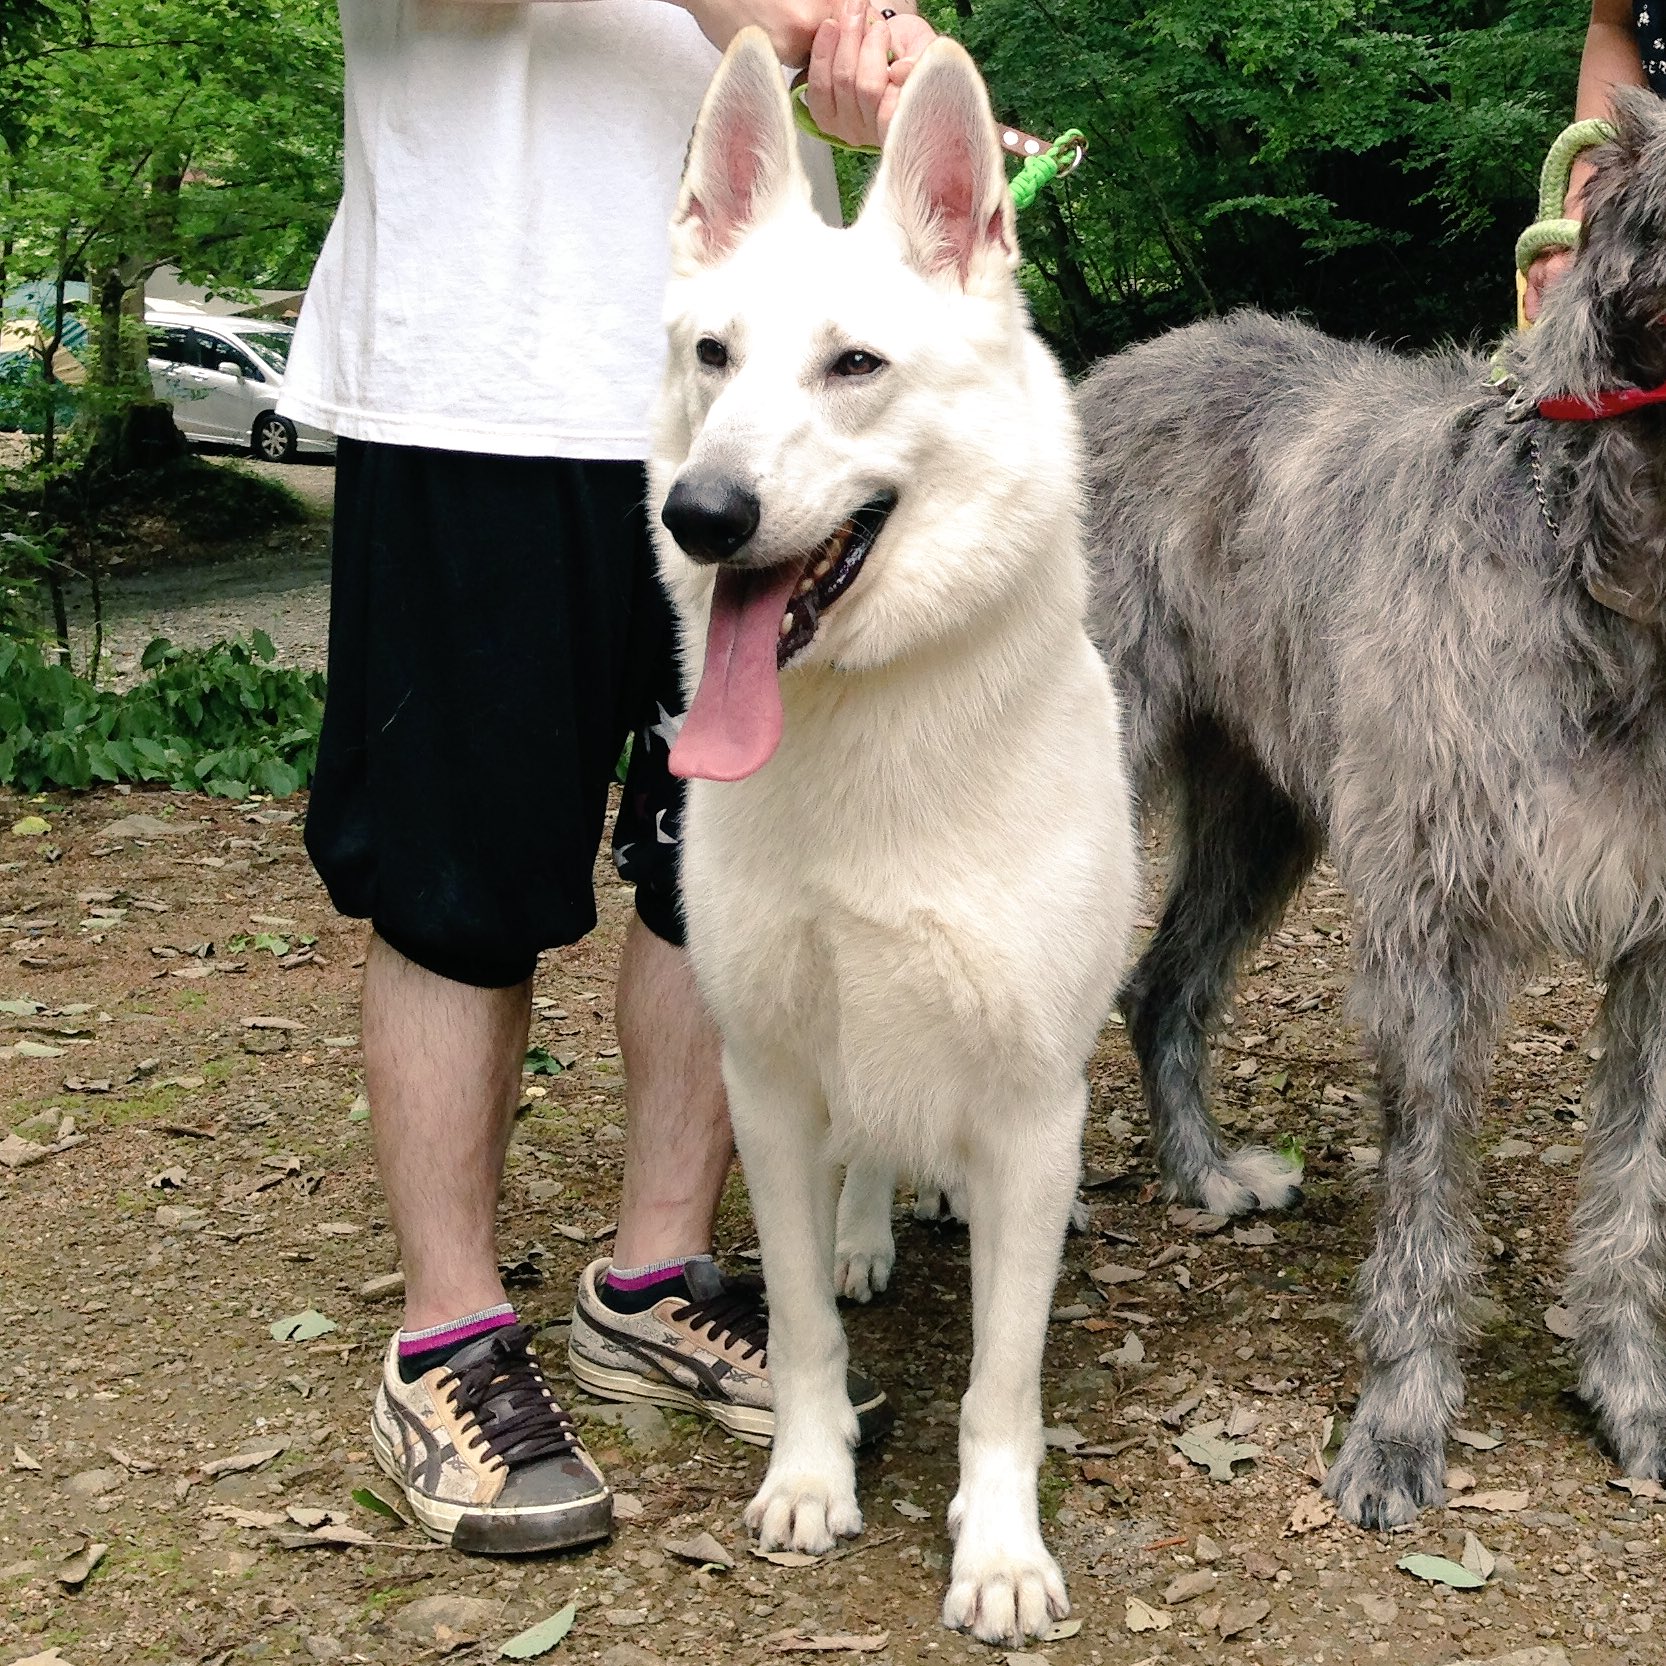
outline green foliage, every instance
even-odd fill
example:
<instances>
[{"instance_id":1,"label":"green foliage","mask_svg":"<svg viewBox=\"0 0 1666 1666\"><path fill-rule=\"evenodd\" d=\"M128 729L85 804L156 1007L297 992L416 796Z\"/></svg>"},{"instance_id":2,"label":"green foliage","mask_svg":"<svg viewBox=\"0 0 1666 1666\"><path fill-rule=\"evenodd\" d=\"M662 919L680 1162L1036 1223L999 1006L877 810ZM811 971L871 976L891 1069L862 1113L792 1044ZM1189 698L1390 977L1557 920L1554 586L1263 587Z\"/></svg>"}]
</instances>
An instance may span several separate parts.
<instances>
[{"instance_id":1,"label":"green foliage","mask_svg":"<svg viewBox=\"0 0 1666 1666\"><path fill-rule=\"evenodd\" d=\"M176 789L238 799L257 792L284 798L309 782L315 764L324 685L322 675L276 667L273 643L258 630L249 644L239 640L187 652L159 637L147 647L141 663L148 676L125 694L99 689L60 664L49 663L32 642L0 639L0 782L26 793L55 788L83 790L99 782L154 782Z\"/></svg>"},{"instance_id":2,"label":"green foliage","mask_svg":"<svg viewBox=\"0 0 1666 1666\"><path fill-rule=\"evenodd\" d=\"M38 627L38 588L55 555L59 534L45 526L42 516L0 495L0 640L34 634Z\"/></svg>"},{"instance_id":3,"label":"green foliage","mask_svg":"<svg viewBox=\"0 0 1666 1666\"><path fill-rule=\"evenodd\" d=\"M1553 0L1214 0L926 0L932 22L960 37L986 72L998 116L1047 137L1075 125L1089 134L1088 164L1024 215L1025 275L1039 323L1076 364L1176 323L1247 304L1306 315L1336 334L1407 338L1416 343L1505 328L1513 312L1511 246L1531 214L1542 151L1570 115L1586 9Z\"/></svg>"},{"instance_id":4,"label":"green foliage","mask_svg":"<svg viewBox=\"0 0 1666 1666\"><path fill-rule=\"evenodd\" d=\"M522 1074L538 1076L555 1076L561 1074L564 1068L560 1061L542 1045L534 1045L526 1051Z\"/></svg>"},{"instance_id":5,"label":"green foliage","mask_svg":"<svg viewBox=\"0 0 1666 1666\"><path fill-rule=\"evenodd\" d=\"M11 239L9 279L55 276L66 261L98 285L114 270L126 286L159 263L176 259L190 278L261 284L304 281L339 193L341 53L335 5L329 0L289 0L278 8L254 0L35 0L28 29L0 36L0 181Z\"/></svg>"}]
</instances>

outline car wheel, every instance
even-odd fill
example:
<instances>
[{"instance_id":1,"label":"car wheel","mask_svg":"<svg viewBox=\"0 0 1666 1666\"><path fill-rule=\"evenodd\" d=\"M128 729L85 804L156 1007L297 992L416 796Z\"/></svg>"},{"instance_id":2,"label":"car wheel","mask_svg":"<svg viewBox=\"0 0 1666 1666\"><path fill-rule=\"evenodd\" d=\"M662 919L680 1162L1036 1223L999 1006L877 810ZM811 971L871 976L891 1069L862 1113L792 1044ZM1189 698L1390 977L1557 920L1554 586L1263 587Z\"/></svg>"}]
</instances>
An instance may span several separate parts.
<instances>
[{"instance_id":1,"label":"car wheel","mask_svg":"<svg viewBox=\"0 0 1666 1666\"><path fill-rule=\"evenodd\" d=\"M287 462L293 460L297 451L297 435L293 424L275 412L266 412L255 422L251 438L251 452L257 459L273 462Z\"/></svg>"}]
</instances>

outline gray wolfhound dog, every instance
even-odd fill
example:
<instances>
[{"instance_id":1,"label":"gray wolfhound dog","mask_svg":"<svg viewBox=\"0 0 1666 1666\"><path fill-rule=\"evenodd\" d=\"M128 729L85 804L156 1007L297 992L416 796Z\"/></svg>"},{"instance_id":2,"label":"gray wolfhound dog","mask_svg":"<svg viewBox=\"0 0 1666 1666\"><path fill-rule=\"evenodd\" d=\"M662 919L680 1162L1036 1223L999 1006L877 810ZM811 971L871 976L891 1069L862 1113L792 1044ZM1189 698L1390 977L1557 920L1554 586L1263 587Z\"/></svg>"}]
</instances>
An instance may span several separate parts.
<instances>
[{"instance_id":1,"label":"gray wolfhound dog","mask_svg":"<svg viewBox=\"0 0 1666 1666\"><path fill-rule=\"evenodd\" d=\"M1137 792L1176 800L1176 869L1162 922L1123 994L1164 1176L1173 1193L1226 1213L1288 1202L1301 1178L1269 1151L1230 1151L1204 1102L1208 1039L1242 952L1267 930L1325 845L1354 904L1356 956L1351 1002L1376 1062L1384 1126L1376 1244L1362 1271L1357 1329L1366 1364L1357 1414L1326 1488L1348 1520L1386 1528L1441 1500L1445 1434L1464 1398L1458 1355L1475 1278L1472 1149L1497 1030L1519 976L1548 949L1583 957L1605 980L1606 1052L1593 1074L1568 1297L1578 1317L1582 1388L1627 1474L1666 1478L1666 405L1646 404L1603 420L1549 420L1538 401L1666 383L1666 106L1642 93L1622 103L1618 140L1598 151L1579 257L1534 329L1508 345L1509 382L1493 388L1480 358L1450 353L1412 361L1252 313L1191 326L1103 363L1084 384L1099 634L1123 693L1126 742Z\"/></svg>"}]
</instances>

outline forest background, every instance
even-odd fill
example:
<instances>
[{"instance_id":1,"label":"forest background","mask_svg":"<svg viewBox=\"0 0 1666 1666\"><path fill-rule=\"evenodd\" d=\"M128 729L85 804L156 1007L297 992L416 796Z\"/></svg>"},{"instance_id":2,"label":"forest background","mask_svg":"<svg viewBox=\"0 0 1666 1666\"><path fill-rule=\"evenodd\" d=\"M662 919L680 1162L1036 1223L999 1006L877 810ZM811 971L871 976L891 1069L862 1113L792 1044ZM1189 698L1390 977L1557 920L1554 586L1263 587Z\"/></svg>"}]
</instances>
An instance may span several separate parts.
<instances>
[{"instance_id":1,"label":"forest background","mask_svg":"<svg viewBox=\"0 0 1666 1666\"><path fill-rule=\"evenodd\" d=\"M165 528L152 541L163 556L186 519L252 532L289 514L281 489L180 458L169 409L156 403L145 363L145 283L164 265L225 295L305 285L341 188L341 36L332 0L0 0L0 295L9 296L10 354L0 354L0 426L23 431L0 456L0 780L27 791L133 778L230 794L259 784L276 793L307 783L319 686L273 682L255 644L236 659L178 665L164 643L145 668L172 678L173 696L121 711L101 679L100 630L79 671L72 666L65 592L89 584L96 616L101 573L138 523ZM985 71L999 117L1042 136L1082 128L1089 159L1023 216L1024 278L1038 323L1071 369L1167 327L1248 304L1304 316L1330 332L1411 347L1496 338L1513 318L1512 243L1533 212L1539 159L1571 111L1586 10L1571 0L922 0L933 23L963 39ZM845 158L846 194L859 192L867 159Z\"/></svg>"}]
</instances>

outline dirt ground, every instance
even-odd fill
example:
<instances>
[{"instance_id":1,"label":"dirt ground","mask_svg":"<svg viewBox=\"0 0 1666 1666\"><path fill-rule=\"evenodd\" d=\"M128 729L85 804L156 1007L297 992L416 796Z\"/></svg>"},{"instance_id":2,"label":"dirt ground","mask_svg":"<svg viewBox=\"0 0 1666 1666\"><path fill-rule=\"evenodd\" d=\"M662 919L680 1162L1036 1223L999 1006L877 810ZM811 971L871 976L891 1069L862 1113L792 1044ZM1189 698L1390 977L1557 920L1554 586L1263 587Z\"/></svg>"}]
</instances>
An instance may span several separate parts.
<instances>
[{"instance_id":1,"label":"dirt ground","mask_svg":"<svg viewBox=\"0 0 1666 1666\"><path fill-rule=\"evenodd\" d=\"M814 1638L843 1642L830 1656L898 1665L1004 1656L939 1628L957 1406L968 1359L966 1235L898 1213L898 1268L885 1298L847 1313L854 1354L897 1404L896 1432L860 1466L865 1535L814 1566L781 1566L752 1556L739 1518L765 1459L688 1418L573 1402L622 1502L612 1542L580 1553L507 1563L457 1557L353 1496L382 1483L368 1454L367 1409L398 1296L375 1293L397 1269L372 1174L355 1030L361 927L334 918L300 845L304 803L230 805L157 792L24 800L0 794L0 1443L0 1663L427 1662L492 1660L514 1635L576 1603L572 1631L542 1659L616 1666L807 1659ZM1091 1229L1068 1243L1046 1367L1045 1531L1068 1579L1077 1631L1004 1658L1098 1666L1231 1662L1652 1666L1666 1656L1659 1575L1666 1507L1621 1490L1572 1391L1570 1346L1551 1329L1582 1128L1580 1097L1596 990L1576 967L1547 968L1517 1002L1488 1101L1483 1160L1489 1293L1448 1507L1388 1537L1311 1519L1324 1454L1350 1410L1359 1375L1346 1333L1350 1277L1368 1240L1375 1134L1367 1073L1340 1010L1349 935L1344 901L1321 876L1250 965L1217 1055L1220 1109L1235 1138L1302 1140L1310 1183L1292 1214L1227 1224L1172 1212L1156 1195L1131 1055L1114 1023L1097 1058L1087 1168ZM533 1037L551 1074L529 1074L502 1205L501 1243L516 1297L560 1383L573 1278L608 1243L623 1125L610 977L629 898L601 868L602 927L586 945L545 957ZM1425 1583L1396 1565L1413 1552L1463 1559L1491 1572L1475 1590ZM1176 1447L1220 1422L1248 1451L1218 1481ZM738 1177L722 1215L719 1252L741 1268L756 1254ZM309 1341L276 1341L271 1326L311 1309L335 1327ZM733 1566L700 1565L667 1549L705 1531ZM256 587L235 603L269 631L285 601ZM31 814L49 823L44 836L6 831Z\"/></svg>"},{"instance_id":2,"label":"dirt ground","mask_svg":"<svg viewBox=\"0 0 1666 1666\"><path fill-rule=\"evenodd\" d=\"M857 1355L897 1401L898 1430L861 1470L867 1534L821 1566L785 1568L751 1557L737 1518L764 1460L688 1419L578 1405L627 1515L604 1549L514 1564L464 1560L358 1505L352 1492L376 1483L364 1419L396 1298L362 1293L396 1268L372 1179L354 1030L360 928L334 919L301 851L299 802L274 807L113 792L39 803L0 797L0 827L38 812L48 835L0 834L4 1126L48 1154L0 1173L0 1325L0 1658L180 1662L489 1659L512 1634L576 1601L575 1627L552 1657L633 1666L659 1660L766 1661L795 1635L888 1640L860 1657L897 1663L998 1655L937 1628L956 1407L967 1355L965 1235L899 1215L899 1263L890 1293L848 1317ZM1348 1280L1368 1231L1371 1114L1354 1043L1338 1014L1348 932L1339 897L1313 886L1248 975L1219 1058L1223 1113L1236 1134L1303 1139L1311 1183L1292 1216L1211 1230L1154 1200L1130 1058L1114 1025L1095 1066L1097 1103L1088 1150L1092 1231L1070 1241L1046 1370L1048 1535L1069 1580L1080 1632L1026 1652L1054 1662L1384 1661L1413 1666L1554 1644L1591 1666L1652 1662L1662 1515L1619 1489L1574 1402L1567 1345L1548 1330L1579 1136L1579 1086L1594 992L1578 971L1558 966L1522 998L1489 1103L1484 1216L1492 1247L1488 1333L1475 1352L1457 1499L1513 1507L1441 1511L1386 1539L1332 1524L1282 1537L1294 1511L1313 1502L1316 1454L1358 1380L1344 1333ZM530 1077L502 1207L502 1245L522 1305L558 1366L573 1275L606 1245L622 1129L609 974L628 899L602 871L603 928L585 946L546 958L533 1040L566 1069ZM1464 1592L1423 1584L1394 1565L1414 1550L1460 1558L1467 1529L1497 1561L1485 1587ZM1175 1449L1180 1435L1219 1418L1259 1453L1218 1482ZM753 1248L738 1182L724 1216L720 1250L741 1265ZM662 1546L712 1532L736 1566L703 1571ZM312 1308L337 1327L309 1343L274 1341L272 1323ZM73 1560L88 1542L109 1547L89 1576Z\"/></svg>"}]
</instances>

